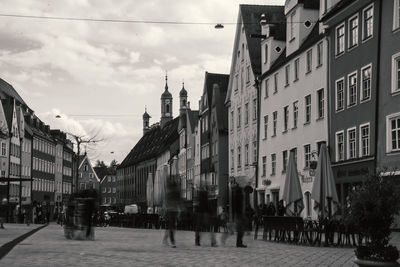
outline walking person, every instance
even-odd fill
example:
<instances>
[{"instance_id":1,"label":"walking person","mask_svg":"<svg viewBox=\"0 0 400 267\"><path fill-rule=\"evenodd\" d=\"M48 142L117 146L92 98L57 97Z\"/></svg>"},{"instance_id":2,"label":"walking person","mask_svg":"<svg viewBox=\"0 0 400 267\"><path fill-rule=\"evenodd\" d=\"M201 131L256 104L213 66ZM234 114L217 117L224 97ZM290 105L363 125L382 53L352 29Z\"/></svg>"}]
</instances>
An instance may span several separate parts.
<instances>
[{"instance_id":1,"label":"walking person","mask_svg":"<svg viewBox=\"0 0 400 267\"><path fill-rule=\"evenodd\" d=\"M168 245L168 236L172 247L176 249L175 238L175 232L176 228L177 220L180 210L180 191L177 183L174 179L170 177L167 181L166 191L165 208L165 213L167 222L166 225L166 229L163 241L164 245Z\"/></svg>"},{"instance_id":2,"label":"walking person","mask_svg":"<svg viewBox=\"0 0 400 267\"><path fill-rule=\"evenodd\" d=\"M1 203L0 206L0 229L5 229L4 226L5 221L6 223L7 213L7 200L8 199L4 198Z\"/></svg>"},{"instance_id":3,"label":"walking person","mask_svg":"<svg viewBox=\"0 0 400 267\"><path fill-rule=\"evenodd\" d=\"M232 187L233 211L232 209L235 219L237 235L236 242L236 247L242 248L246 248L247 247L243 242L243 238L245 229L244 202L243 190L240 186L236 185L237 186ZM221 243L224 245L229 235L229 233L223 233L221 237Z\"/></svg>"},{"instance_id":4,"label":"walking person","mask_svg":"<svg viewBox=\"0 0 400 267\"><path fill-rule=\"evenodd\" d=\"M208 206L208 192L203 189L199 191L199 204L196 209L196 215L195 238L195 245L200 247L201 232L204 228L208 231L210 231L211 247L217 247L214 230L214 225L212 222L211 217L210 210Z\"/></svg>"}]
</instances>

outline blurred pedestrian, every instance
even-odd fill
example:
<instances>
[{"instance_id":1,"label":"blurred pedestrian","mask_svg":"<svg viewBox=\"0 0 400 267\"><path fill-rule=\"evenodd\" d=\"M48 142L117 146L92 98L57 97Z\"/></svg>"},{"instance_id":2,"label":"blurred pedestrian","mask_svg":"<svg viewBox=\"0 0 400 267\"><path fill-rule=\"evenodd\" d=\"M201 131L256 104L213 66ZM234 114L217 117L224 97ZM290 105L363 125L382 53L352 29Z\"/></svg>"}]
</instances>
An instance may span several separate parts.
<instances>
[{"instance_id":1,"label":"blurred pedestrian","mask_svg":"<svg viewBox=\"0 0 400 267\"><path fill-rule=\"evenodd\" d=\"M7 208L8 208L7 204L7 200L8 199L4 198L1 203L0 206L0 229L5 229L4 226L5 221L6 223L7 213Z\"/></svg>"},{"instance_id":2,"label":"blurred pedestrian","mask_svg":"<svg viewBox=\"0 0 400 267\"><path fill-rule=\"evenodd\" d=\"M84 213L86 224L86 238L87 238L91 237L92 233L92 225L94 209L94 200L90 198L85 200L85 209Z\"/></svg>"},{"instance_id":3,"label":"blurred pedestrian","mask_svg":"<svg viewBox=\"0 0 400 267\"><path fill-rule=\"evenodd\" d=\"M196 215L195 238L195 244L196 246L200 246L201 233L202 230L210 231L211 247L216 247L217 246L215 238L214 228L214 224L212 222L211 217L210 210L208 206L208 194L207 190L203 189L202 188L199 192L199 204L196 208Z\"/></svg>"},{"instance_id":4,"label":"blurred pedestrian","mask_svg":"<svg viewBox=\"0 0 400 267\"><path fill-rule=\"evenodd\" d=\"M250 205L251 204L246 204L245 213L246 230L250 232L251 230L252 232L252 225L254 217L254 211Z\"/></svg>"},{"instance_id":5,"label":"blurred pedestrian","mask_svg":"<svg viewBox=\"0 0 400 267\"><path fill-rule=\"evenodd\" d=\"M246 248L247 246L243 243L244 229L245 231L244 201L243 190L240 186L236 185L232 187L233 211L235 219L237 235L236 242L236 247L242 248ZM223 233L221 237L221 243L224 244L229 236L229 233Z\"/></svg>"},{"instance_id":6,"label":"blurred pedestrian","mask_svg":"<svg viewBox=\"0 0 400 267\"><path fill-rule=\"evenodd\" d=\"M222 226L224 230L224 232L227 232L228 213L227 212L225 206L222 210L222 211L219 216L219 223L220 221L219 227Z\"/></svg>"},{"instance_id":7,"label":"blurred pedestrian","mask_svg":"<svg viewBox=\"0 0 400 267\"><path fill-rule=\"evenodd\" d=\"M275 216L276 212L276 210L275 206L271 201L268 205L267 210L267 214L265 215L270 216Z\"/></svg>"},{"instance_id":8,"label":"blurred pedestrian","mask_svg":"<svg viewBox=\"0 0 400 267\"><path fill-rule=\"evenodd\" d=\"M176 248L175 239L175 232L176 228L177 220L180 210L181 203L180 196L180 189L177 182L172 176L167 181L166 191L165 206L165 213L167 222L165 234L163 239L163 243L167 245L168 244L167 240L169 236L172 248Z\"/></svg>"},{"instance_id":9,"label":"blurred pedestrian","mask_svg":"<svg viewBox=\"0 0 400 267\"><path fill-rule=\"evenodd\" d=\"M283 200L280 200L278 204L278 206L277 210L278 216L284 216L285 214L285 209L284 205Z\"/></svg>"}]
</instances>

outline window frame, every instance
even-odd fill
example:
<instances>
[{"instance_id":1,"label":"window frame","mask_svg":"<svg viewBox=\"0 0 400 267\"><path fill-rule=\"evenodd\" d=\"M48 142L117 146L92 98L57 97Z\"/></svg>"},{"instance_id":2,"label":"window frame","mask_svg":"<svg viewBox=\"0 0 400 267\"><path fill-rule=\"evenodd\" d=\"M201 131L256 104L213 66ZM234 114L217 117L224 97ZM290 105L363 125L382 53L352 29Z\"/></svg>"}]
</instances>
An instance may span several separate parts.
<instances>
[{"instance_id":1,"label":"window frame","mask_svg":"<svg viewBox=\"0 0 400 267\"><path fill-rule=\"evenodd\" d=\"M357 70L347 75L347 99L348 99L347 103L347 107L349 108L357 105L358 89L359 82L358 81L358 72ZM354 100L355 98L355 103L351 103L350 100L350 78L355 76L356 83L355 86L355 95Z\"/></svg>"},{"instance_id":2,"label":"window frame","mask_svg":"<svg viewBox=\"0 0 400 267\"><path fill-rule=\"evenodd\" d=\"M357 127L352 127L347 129L347 143L346 141L347 147L347 159L353 159L357 158ZM354 156L351 156L350 151L351 153L351 146L350 141L351 143L350 136L350 132L351 132L354 131Z\"/></svg>"},{"instance_id":3,"label":"window frame","mask_svg":"<svg viewBox=\"0 0 400 267\"><path fill-rule=\"evenodd\" d=\"M311 122L312 104L311 94L309 94L304 97L305 103L305 123L303 124L307 124ZM307 101L309 98L309 103L307 103Z\"/></svg>"},{"instance_id":4,"label":"window frame","mask_svg":"<svg viewBox=\"0 0 400 267\"><path fill-rule=\"evenodd\" d=\"M395 31L399 29L400 27L400 0L394 0L393 13L393 26L392 30Z\"/></svg>"},{"instance_id":5,"label":"window frame","mask_svg":"<svg viewBox=\"0 0 400 267\"><path fill-rule=\"evenodd\" d=\"M392 94L396 94L400 93L400 52L396 53L397 54L392 55L392 71L391 75L392 77L391 88L391 92Z\"/></svg>"},{"instance_id":6,"label":"window frame","mask_svg":"<svg viewBox=\"0 0 400 267\"><path fill-rule=\"evenodd\" d=\"M348 28L348 39L347 46L349 51L358 46L359 40L359 17L358 13L354 15L347 20ZM352 42L354 35L353 37L352 30L355 29L356 29L357 38L356 43L353 44ZM357 22L357 26L353 28L351 24L352 20L353 21L356 20Z\"/></svg>"},{"instance_id":7,"label":"window frame","mask_svg":"<svg viewBox=\"0 0 400 267\"><path fill-rule=\"evenodd\" d=\"M337 162L345 160L345 141L344 130L340 130L342 131L337 131L335 134L335 157ZM342 154L341 152L342 157L340 157L340 153L338 138L339 135L343 136L342 137L341 148L342 146Z\"/></svg>"},{"instance_id":8,"label":"window frame","mask_svg":"<svg viewBox=\"0 0 400 267\"><path fill-rule=\"evenodd\" d=\"M372 3L366 7L362 10L362 37L363 43L372 38L373 38L374 32L374 16L375 12L374 7L374 3ZM366 21L365 12L370 9L372 9L372 17L371 15L372 23L372 31L371 35L367 36L365 36L366 32Z\"/></svg>"},{"instance_id":9,"label":"window frame","mask_svg":"<svg viewBox=\"0 0 400 267\"><path fill-rule=\"evenodd\" d=\"M311 156L311 144L305 144L303 145L304 159L304 169L308 169L310 168Z\"/></svg>"},{"instance_id":10,"label":"window frame","mask_svg":"<svg viewBox=\"0 0 400 267\"><path fill-rule=\"evenodd\" d=\"M268 135L268 115L265 115L264 118L264 139L267 139Z\"/></svg>"},{"instance_id":11,"label":"window frame","mask_svg":"<svg viewBox=\"0 0 400 267\"><path fill-rule=\"evenodd\" d=\"M372 63L371 63L361 68L360 73L360 103L365 102L369 100L371 100L372 84L372 73L373 69L372 67ZM369 96L366 98L365 99L364 92L364 71L369 68L370 68L369 87Z\"/></svg>"},{"instance_id":12,"label":"window frame","mask_svg":"<svg viewBox=\"0 0 400 267\"><path fill-rule=\"evenodd\" d=\"M299 72L300 62L300 58L296 58L294 61L294 78L293 82L295 82L299 80Z\"/></svg>"},{"instance_id":13,"label":"window frame","mask_svg":"<svg viewBox=\"0 0 400 267\"><path fill-rule=\"evenodd\" d=\"M317 64L316 68L321 67L323 64L323 41L322 41L317 44Z\"/></svg>"},{"instance_id":14,"label":"window frame","mask_svg":"<svg viewBox=\"0 0 400 267\"><path fill-rule=\"evenodd\" d=\"M335 56L337 57L345 53L346 35L346 31L345 24L343 21L342 23L338 25L335 29ZM343 37L343 48L340 50L342 51L338 51L339 45L339 37ZM341 28L343 28L343 35L338 36L338 30Z\"/></svg>"},{"instance_id":15,"label":"window frame","mask_svg":"<svg viewBox=\"0 0 400 267\"><path fill-rule=\"evenodd\" d=\"M386 153L396 153L400 152L400 143L398 144L398 148L394 149L392 147L392 136L391 121L394 119L400 119L400 112L395 113L391 114L390 114L386 116Z\"/></svg>"},{"instance_id":16,"label":"window frame","mask_svg":"<svg viewBox=\"0 0 400 267\"><path fill-rule=\"evenodd\" d=\"M275 73L274 74L274 94L278 93L278 75L279 73L277 72Z\"/></svg>"},{"instance_id":17,"label":"window frame","mask_svg":"<svg viewBox=\"0 0 400 267\"><path fill-rule=\"evenodd\" d=\"M276 136L277 134L277 125L278 115L278 111L274 111L273 114L273 133L272 137Z\"/></svg>"},{"instance_id":18,"label":"window frame","mask_svg":"<svg viewBox=\"0 0 400 267\"><path fill-rule=\"evenodd\" d=\"M265 78L264 87L264 91L265 89L264 93L264 95L265 93L264 98L268 98L269 96L269 78L267 78L266 80Z\"/></svg>"},{"instance_id":19,"label":"window frame","mask_svg":"<svg viewBox=\"0 0 400 267\"><path fill-rule=\"evenodd\" d=\"M323 119L325 116L325 93L324 88L320 88L322 89L317 90L317 120ZM319 97L322 95L322 98Z\"/></svg>"},{"instance_id":20,"label":"window frame","mask_svg":"<svg viewBox=\"0 0 400 267\"><path fill-rule=\"evenodd\" d=\"M335 111L338 112L343 111L345 108L346 103L345 98L345 80L343 76L335 81ZM342 105L341 109L338 109L338 83L341 82L342 82Z\"/></svg>"},{"instance_id":21,"label":"window frame","mask_svg":"<svg viewBox=\"0 0 400 267\"><path fill-rule=\"evenodd\" d=\"M289 105L288 105L284 107L284 131L282 132L287 132L289 127Z\"/></svg>"},{"instance_id":22,"label":"window frame","mask_svg":"<svg viewBox=\"0 0 400 267\"><path fill-rule=\"evenodd\" d=\"M370 155L371 149L371 129L369 121L368 123L361 124L359 127L359 157L365 157ZM367 152L365 155L363 152L363 137L362 132L364 127L368 127L368 137Z\"/></svg>"},{"instance_id":23,"label":"window frame","mask_svg":"<svg viewBox=\"0 0 400 267\"><path fill-rule=\"evenodd\" d=\"M274 176L276 173L276 153L272 153L271 156L271 176Z\"/></svg>"},{"instance_id":24,"label":"window frame","mask_svg":"<svg viewBox=\"0 0 400 267\"><path fill-rule=\"evenodd\" d=\"M291 129L296 129L298 124L298 112L299 108L298 105L299 101L297 100L293 102L293 128Z\"/></svg>"},{"instance_id":25,"label":"window frame","mask_svg":"<svg viewBox=\"0 0 400 267\"><path fill-rule=\"evenodd\" d=\"M312 72L312 47L311 49L307 50L306 55L306 74L310 73L311 72Z\"/></svg>"}]
</instances>

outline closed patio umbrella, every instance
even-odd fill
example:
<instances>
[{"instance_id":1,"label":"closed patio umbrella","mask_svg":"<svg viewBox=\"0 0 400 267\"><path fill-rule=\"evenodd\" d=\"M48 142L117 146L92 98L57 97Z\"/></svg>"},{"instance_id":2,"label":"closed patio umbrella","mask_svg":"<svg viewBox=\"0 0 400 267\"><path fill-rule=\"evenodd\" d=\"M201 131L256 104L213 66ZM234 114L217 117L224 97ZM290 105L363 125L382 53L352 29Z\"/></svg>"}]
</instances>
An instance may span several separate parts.
<instances>
[{"instance_id":1,"label":"closed patio umbrella","mask_svg":"<svg viewBox=\"0 0 400 267\"><path fill-rule=\"evenodd\" d=\"M328 216L332 216L335 212L337 208L338 202L338 198L330 159L327 149L326 144L322 144L320 150L316 172L315 179L312 190L311 197L314 201L314 210L320 213L321 217L324 218Z\"/></svg>"},{"instance_id":2,"label":"closed patio umbrella","mask_svg":"<svg viewBox=\"0 0 400 267\"><path fill-rule=\"evenodd\" d=\"M149 172L146 187L146 191L147 203L148 207L153 207L154 203L154 191L153 174Z\"/></svg>"},{"instance_id":3,"label":"closed patio umbrella","mask_svg":"<svg viewBox=\"0 0 400 267\"><path fill-rule=\"evenodd\" d=\"M283 193L282 197L286 204L286 214L290 216L298 216L304 208L303 197L302 191L298 174L296 163L294 159L294 153L293 150L290 154L287 168L285 181Z\"/></svg>"}]
</instances>

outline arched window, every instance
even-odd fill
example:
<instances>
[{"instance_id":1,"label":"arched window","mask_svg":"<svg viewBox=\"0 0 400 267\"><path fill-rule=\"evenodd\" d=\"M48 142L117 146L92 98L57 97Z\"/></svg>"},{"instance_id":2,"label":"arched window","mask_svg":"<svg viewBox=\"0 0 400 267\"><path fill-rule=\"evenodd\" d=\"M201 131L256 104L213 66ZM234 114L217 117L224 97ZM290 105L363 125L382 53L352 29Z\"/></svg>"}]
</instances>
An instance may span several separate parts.
<instances>
[{"instance_id":1,"label":"arched window","mask_svg":"<svg viewBox=\"0 0 400 267\"><path fill-rule=\"evenodd\" d=\"M182 101L182 106L185 107L186 105L186 100L184 98Z\"/></svg>"},{"instance_id":2,"label":"arched window","mask_svg":"<svg viewBox=\"0 0 400 267\"><path fill-rule=\"evenodd\" d=\"M166 113L167 113L171 112L169 110L169 104L166 104Z\"/></svg>"},{"instance_id":3,"label":"arched window","mask_svg":"<svg viewBox=\"0 0 400 267\"><path fill-rule=\"evenodd\" d=\"M306 207L306 213L307 217L311 217L311 196L310 191L309 193L308 191L304 193L305 197Z\"/></svg>"}]
</instances>

